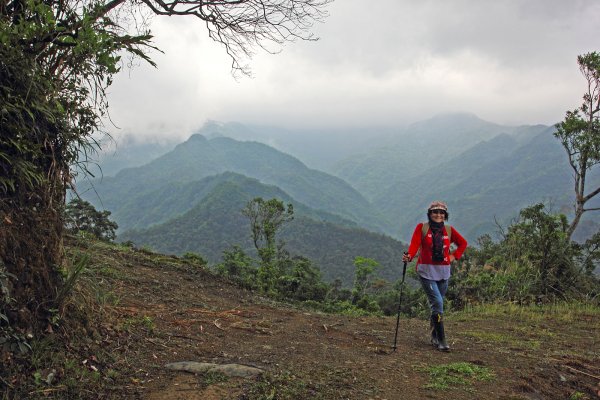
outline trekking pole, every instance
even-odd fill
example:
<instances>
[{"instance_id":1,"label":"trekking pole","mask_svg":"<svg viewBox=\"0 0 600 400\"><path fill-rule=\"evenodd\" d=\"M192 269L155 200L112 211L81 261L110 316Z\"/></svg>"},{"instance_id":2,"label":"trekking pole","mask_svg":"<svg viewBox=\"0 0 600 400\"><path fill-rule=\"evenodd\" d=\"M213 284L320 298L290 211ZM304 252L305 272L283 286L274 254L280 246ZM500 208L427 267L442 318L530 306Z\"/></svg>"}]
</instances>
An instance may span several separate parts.
<instances>
[{"instance_id":1,"label":"trekking pole","mask_svg":"<svg viewBox=\"0 0 600 400\"><path fill-rule=\"evenodd\" d=\"M400 314L402 301L402 297L405 278L407 263L407 261L404 261L403 267L402 280L400 286L400 293L398 306L397 317L395 333L394 339L394 343L392 348L394 352L397 350L397 339L399 324ZM404 254L407 255L406 251Z\"/></svg>"}]
</instances>

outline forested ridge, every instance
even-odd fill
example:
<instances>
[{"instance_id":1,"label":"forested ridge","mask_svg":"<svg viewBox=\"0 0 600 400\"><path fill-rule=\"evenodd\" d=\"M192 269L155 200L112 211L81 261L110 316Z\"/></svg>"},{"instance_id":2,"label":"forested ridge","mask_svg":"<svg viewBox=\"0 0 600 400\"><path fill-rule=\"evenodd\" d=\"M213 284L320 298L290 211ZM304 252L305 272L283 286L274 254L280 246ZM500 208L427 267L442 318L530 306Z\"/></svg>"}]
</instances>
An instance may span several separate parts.
<instances>
[{"instance_id":1,"label":"forested ridge","mask_svg":"<svg viewBox=\"0 0 600 400\"><path fill-rule=\"evenodd\" d=\"M140 201L162 186L182 183L189 184L203 178L227 172L233 172L257 179L266 184L278 186L296 200L310 207L336 214L376 230L381 224L381 218L377 212L361 194L340 178L306 167L301 161L264 144L253 142L243 142L223 137L217 137L210 140L196 134L170 152L140 167L125 169L113 177L92 181L93 190L83 182L79 185L78 190L85 199L98 206L101 204L112 212L118 215L122 206L135 197Z\"/></svg>"}]
</instances>

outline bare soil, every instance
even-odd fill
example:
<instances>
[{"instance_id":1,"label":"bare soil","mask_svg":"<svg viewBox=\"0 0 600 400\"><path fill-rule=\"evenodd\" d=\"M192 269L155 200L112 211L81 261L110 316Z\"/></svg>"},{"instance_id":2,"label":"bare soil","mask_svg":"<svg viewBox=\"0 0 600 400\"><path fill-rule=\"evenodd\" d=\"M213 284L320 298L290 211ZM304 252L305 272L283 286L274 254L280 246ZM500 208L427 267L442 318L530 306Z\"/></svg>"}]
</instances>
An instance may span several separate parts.
<instances>
[{"instance_id":1,"label":"bare soil","mask_svg":"<svg viewBox=\"0 0 600 400\"><path fill-rule=\"evenodd\" d=\"M173 258L135 251L105 250L104 259L95 258L95 268L104 268L104 285L116 293L120 300L112 309L112 315L97 334L104 349L112 355L112 361L98 361L95 367L105 374L108 369L116 371L113 384L106 387L105 397L158 400L197 399L446 399L600 399L600 324L597 312L574 311L569 313L520 312L514 307L497 308L495 312L449 313L446 319L446 329L451 351L445 354L432 348L427 337L428 321L401 318L396 352L391 351L396 321L394 317L353 317L320 313L277 302L240 288L202 269ZM265 375L251 380L172 371L165 368L166 364L180 361L244 364L265 369ZM458 363L484 367L494 375L486 380L476 380L463 375L465 382L452 383L446 388L436 385L428 368Z\"/></svg>"}]
</instances>

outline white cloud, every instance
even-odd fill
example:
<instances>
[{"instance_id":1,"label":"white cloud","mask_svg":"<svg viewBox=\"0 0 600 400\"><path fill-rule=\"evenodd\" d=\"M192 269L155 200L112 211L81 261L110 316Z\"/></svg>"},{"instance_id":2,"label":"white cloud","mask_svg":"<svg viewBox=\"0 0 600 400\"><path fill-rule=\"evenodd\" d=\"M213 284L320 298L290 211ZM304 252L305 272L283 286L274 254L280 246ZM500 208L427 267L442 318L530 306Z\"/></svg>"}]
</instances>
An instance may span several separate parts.
<instances>
[{"instance_id":1,"label":"white cloud","mask_svg":"<svg viewBox=\"0 0 600 400\"><path fill-rule=\"evenodd\" d=\"M166 52L153 56L159 69L143 66L119 75L110 91L111 115L122 132L144 137L173 136L183 139L209 119L299 127L403 124L444 112L468 111L494 122L512 124L554 123L562 118L565 110L578 106L584 87L576 63L576 55L598 49L600 4L594 0L565 2L561 0L497 1L456 0L452 2L380 0L367 3L356 0L337 0L331 7L329 20L314 28L321 41L288 44L278 55L258 53L251 64L255 77L235 80L230 73L230 61L222 48L208 39L204 28L196 20L176 18L154 18L153 27L157 45Z\"/></svg>"}]
</instances>

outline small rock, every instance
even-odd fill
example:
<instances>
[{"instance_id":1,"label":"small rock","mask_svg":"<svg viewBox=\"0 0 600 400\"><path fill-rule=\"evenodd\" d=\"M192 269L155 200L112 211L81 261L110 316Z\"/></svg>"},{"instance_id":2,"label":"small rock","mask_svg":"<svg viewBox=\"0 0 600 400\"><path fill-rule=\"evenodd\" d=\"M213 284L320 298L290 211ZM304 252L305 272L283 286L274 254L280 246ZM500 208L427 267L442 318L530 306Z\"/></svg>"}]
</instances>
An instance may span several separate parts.
<instances>
[{"instance_id":1,"label":"small rock","mask_svg":"<svg viewBox=\"0 0 600 400\"><path fill-rule=\"evenodd\" d=\"M183 371L195 373L199 373L211 371L223 373L225 375L231 377L236 377L249 378L257 376L264 372L262 369L238 364L221 364L207 363L189 361L179 362L167 364L165 368L178 371Z\"/></svg>"}]
</instances>

